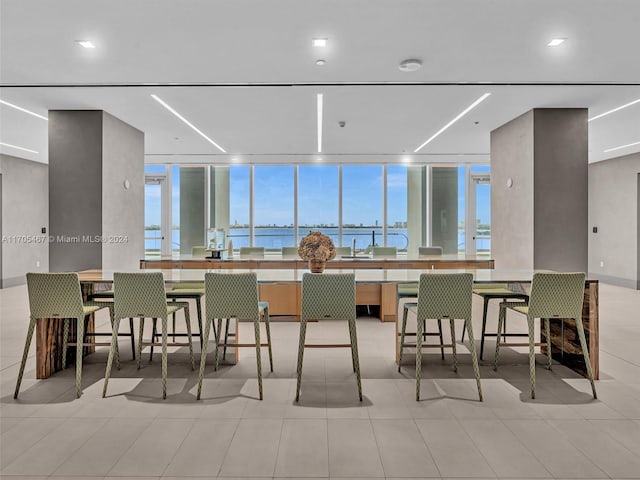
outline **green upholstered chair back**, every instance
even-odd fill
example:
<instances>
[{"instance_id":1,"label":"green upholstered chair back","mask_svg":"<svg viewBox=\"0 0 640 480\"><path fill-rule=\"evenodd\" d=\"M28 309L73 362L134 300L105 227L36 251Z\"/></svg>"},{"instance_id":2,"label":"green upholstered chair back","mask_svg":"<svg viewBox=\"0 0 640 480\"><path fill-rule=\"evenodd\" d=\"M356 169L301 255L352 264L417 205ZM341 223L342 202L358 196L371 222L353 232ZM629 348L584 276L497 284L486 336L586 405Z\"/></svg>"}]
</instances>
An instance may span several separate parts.
<instances>
[{"instance_id":1,"label":"green upholstered chair back","mask_svg":"<svg viewBox=\"0 0 640 480\"><path fill-rule=\"evenodd\" d=\"M585 284L585 273L534 273L531 289L528 314L533 318L580 318L582 314L582 309Z\"/></svg>"},{"instance_id":2,"label":"green upholstered chair back","mask_svg":"<svg viewBox=\"0 0 640 480\"><path fill-rule=\"evenodd\" d=\"M240 247L239 254L240 252L240 256L262 257L264 257L264 247Z\"/></svg>"},{"instance_id":3,"label":"green upholstered chair back","mask_svg":"<svg viewBox=\"0 0 640 480\"><path fill-rule=\"evenodd\" d=\"M385 247L379 247L375 246L373 247L372 248L372 256L396 256L397 254L397 247L393 246Z\"/></svg>"},{"instance_id":4,"label":"green upholstered chair back","mask_svg":"<svg viewBox=\"0 0 640 480\"><path fill-rule=\"evenodd\" d=\"M126 273L114 272L114 311L116 319L131 317L164 318L167 316L167 305L164 280L162 272L148 272Z\"/></svg>"},{"instance_id":5,"label":"green upholstered chair back","mask_svg":"<svg viewBox=\"0 0 640 480\"><path fill-rule=\"evenodd\" d=\"M355 274L304 273L302 281L302 318L307 320L328 318L343 319L347 320L356 318L355 283Z\"/></svg>"},{"instance_id":6,"label":"green upholstered chair back","mask_svg":"<svg viewBox=\"0 0 640 480\"><path fill-rule=\"evenodd\" d=\"M259 319L258 292L257 273L205 273L205 282L206 314L207 319L221 319L236 318L244 320L254 320Z\"/></svg>"},{"instance_id":7,"label":"green upholstered chair back","mask_svg":"<svg viewBox=\"0 0 640 480\"><path fill-rule=\"evenodd\" d=\"M421 255L442 255L443 251L442 247L438 246L434 246L426 247L423 246L418 248L418 254Z\"/></svg>"},{"instance_id":8,"label":"green upholstered chair back","mask_svg":"<svg viewBox=\"0 0 640 480\"><path fill-rule=\"evenodd\" d=\"M77 273L26 273L31 318L71 318L84 319L83 302L79 279Z\"/></svg>"},{"instance_id":9,"label":"green upholstered chair back","mask_svg":"<svg viewBox=\"0 0 640 480\"><path fill-rule=\"evenodd\" d=\"M281 252L283 257L294 257L299 258L298 251L298 247L282 247L282 252Z\"/></svg>"},{"instance_id":10,"label":"green upholstered chair back","mask_svg":"<svg viewBox=\"0 0 640 480\"><path fill-rule=\"evenodd\" d=\"M352 248L347 246L345 247L336 247L336 255L337 257L342 256L348 256L352 255L351 249Z\"/></svg>"},{"instance_id":11,"label":"green upholstered chair back","mask_svg":"<svg viewBox=\"0 0 640 480\"><path fill-rule=\"evenodd\" d=\"M445 274L435 273L420 274L418 297L418 319L438 319L442 318L463 319L471 319L472 305L473 273L449 273Z\"/></svg>"},{"instance_id":12,"label":"green upholstered chair back","mask_svg":"<svg viewBox=\"0 0 640 480\"><path fill-rule=\"evenodd\" d=\"M192 257L195 258L204 258L208 255L207 247L203 246L196 246L192 247Z\"/></svg>"}]
</instances>

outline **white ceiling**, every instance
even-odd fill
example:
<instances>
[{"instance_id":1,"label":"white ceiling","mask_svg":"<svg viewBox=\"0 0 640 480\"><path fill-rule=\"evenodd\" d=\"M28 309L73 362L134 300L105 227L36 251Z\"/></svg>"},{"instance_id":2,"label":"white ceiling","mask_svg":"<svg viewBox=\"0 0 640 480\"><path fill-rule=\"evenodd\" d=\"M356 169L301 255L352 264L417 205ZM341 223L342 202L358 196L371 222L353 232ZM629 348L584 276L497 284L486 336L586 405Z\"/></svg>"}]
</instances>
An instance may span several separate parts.
<instances>
[{"instance_id":1,"label":"white ceiling","mask_svg":"<svg viewBox=\"0 0 640 480\"><path fill-rule=\"evenodd\" d=\"M348 0L315 1L285 0L181 0L93 0L2 0L0 15L0 98L46 116L49 109L102 109L145 132L147 163L306 162L398 162L405 158L414 161L488 163L490 131L532 108L565 107L588 108L590 117L640 98L640 2L636 0ZM640 103L590 123L590 161L596 161L640 151L639 145L606 154L605 149L640 141ZM47 122L2 105L0 109L0 141L36 150L37 155L0 146L1 152L47 162ZM150 98L152 93L161 97L230 153L225 156ZM486 91L493 95L415 155L413 150ZM316 93L325 94L323 155L316 152ZM425 66L416 72L402 73L396 66L405 58L420 58ZM330 46L323 50L310 45L312 37L328 37ZM74 41L91 39L98 48L86 51ZM559 48L545 46L552 37L568 37ZM320 68L314 62L321 57L328 62Z\"/></svg>"}]
</instances>

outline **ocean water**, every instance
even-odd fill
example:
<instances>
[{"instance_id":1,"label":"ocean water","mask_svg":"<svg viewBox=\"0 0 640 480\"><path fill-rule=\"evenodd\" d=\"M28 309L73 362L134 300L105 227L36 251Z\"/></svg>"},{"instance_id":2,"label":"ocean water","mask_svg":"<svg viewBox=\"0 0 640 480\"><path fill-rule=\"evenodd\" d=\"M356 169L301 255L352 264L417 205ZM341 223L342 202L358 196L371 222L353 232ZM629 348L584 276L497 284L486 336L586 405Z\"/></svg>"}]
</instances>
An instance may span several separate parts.
<instances>
[{"instance_id":1,"label":"ocean water","mask_svg":"<svg viewBox=\"0 0 640 480\"><path fill-rule=\"evenodd\" d=\"M254 242L255 246L263 246L267 250L278 250L286 246L297 246L301 238L309 232L305 229L299 228L299 239L294 239L293 228L260 227L255 229L255 237ZM382 228L366 228L343 228L343 246L351 246L354 238L356 242L356 249L361 250L374 243L379 245L383 245ZM388 228L387 233L387 246L397 246L399 251L406 250L408 242L407 229L401 228ZM234 248L236 249L243 246L250 246L249 228L232 228L226 237L232 239ZM146 231L145 250L160 250L160 240L148 238L161 235L159 231ZM331 237L335 244L338 245L338 227L333 227L315 229ZM490 237L479 238L478 251L490 251ZM180 246L180 233L177 229L172 231L172 250L178 250ZM458 241L459 249L464 249L465 236L463 230L458 230ZM375 242L373 242L372 232L375 232Z\"/></svg>"}]
</instances>

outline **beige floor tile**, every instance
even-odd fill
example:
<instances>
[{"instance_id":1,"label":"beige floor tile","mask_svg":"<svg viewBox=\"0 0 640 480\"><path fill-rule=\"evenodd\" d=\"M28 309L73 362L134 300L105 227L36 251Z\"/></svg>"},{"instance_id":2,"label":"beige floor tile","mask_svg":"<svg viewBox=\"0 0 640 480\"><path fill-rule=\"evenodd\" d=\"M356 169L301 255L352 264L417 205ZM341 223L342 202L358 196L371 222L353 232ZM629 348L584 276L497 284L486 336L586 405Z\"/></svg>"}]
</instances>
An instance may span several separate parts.
<instances>
[{"instance_id":1,"label":"beige floor tile","mask_svg":"<svg viewBox=\"0 0 640 480\"><path fill-rule=\"evenodd\" d=\"M328 423L329 453L329 471L331 476L360 476L383 477L384 473L373 429L370 421L362 419L329 419Z\"/></svg>"},{"instance_id":2,"label":"beige floor tile","mask_svg":"<svg viewBox=\"0 0 640 480\"><path fill-rule=\"evenodd\" d=\"M223 462L220 472L220 476L273 476L282 429L283 419L241 419Z\"/></svg>"},{"instance_id":3,"label":"beige floor tile","mask_svg":"<svg viewBox=\"0 0 640 480\"><path fill-rule=\"evenodd\" d=\"M304 477L328 477L329 471L327 419L285 419L283 425L275 471L275 476L299 478Z\"/></svg>"}]
</instances>

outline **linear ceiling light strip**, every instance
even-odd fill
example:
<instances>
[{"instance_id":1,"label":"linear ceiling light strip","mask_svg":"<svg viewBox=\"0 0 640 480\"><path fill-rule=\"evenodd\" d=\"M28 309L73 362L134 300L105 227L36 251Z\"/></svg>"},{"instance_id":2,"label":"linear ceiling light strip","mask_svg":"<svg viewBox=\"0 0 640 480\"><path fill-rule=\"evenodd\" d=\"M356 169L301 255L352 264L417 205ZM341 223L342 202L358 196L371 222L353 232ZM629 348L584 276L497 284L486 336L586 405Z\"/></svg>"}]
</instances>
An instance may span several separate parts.
<instances>
[{"instance_id":1,"label":"linear ceiling light strip","mask_svg":"<svg viewBox=\"0 0 640 480\"><path fill-rule=\"evenodd\" d=\"M490 93L485 93L468 107L443 127L417 148L413 151L416 153L428 144L442 133L466 114L492 94Z\"/></svg>"},{"instance_id":2,"label":"linear ceiling light strip","mask_svg":"<svg viewBox=\"0 0 640 480\"><path fill-rule=\"evenodd\" d=\"M217 148L224 153L228 153L224 149L213 140L205 134L199 129L174 109L156 95L151 93L151 97L172 113L201 136Z\"/></svg>"},{"instance_id":3,"label":"linear ceiling light strip","mask_svg":"<svg viewBox=\"0 0 640 480\"><path fill-rule=\"evenodd\" d=\"M640 103L640 99L638 99L618 107L588 119L589 122L600 118L628 107L638 103Z\"/></svg>"},{"instance_id":4,"label":"linear ceiling light strip","mask_svg":"<svg viewBox=\"0 0 640 480\"><path fill-rule=\"evenodd\" d=\"M635 146L636 145L640 145L640 141L638 142L636 142L620 146L604 150L605 154L606 153L622 149L629 147Z\"/></svg>"},{"instance_id":5,"label":"linear ceiling light strip","mask_svg":"<svg viewBox=\"0 0 640 480\"><path fill-rule=\"evenodd\" d=\"M322 138L323 108L323 94L317 94L317 149L318 153L322 153Z\"/></svg>"},{"instance_id":6,"label":"linear ceiling light strip","mask_svg":"<svg viewBox=\"0 0 640 480\"><path fill-rule=\"evenodd\" d=\"M13 108L23 112L47 121L48 121L48 118L31 111L0 99L0 104L2 104Z\"/></svg>"},{"instance_id":7,"label":"linear ceiling light strip","mask_svg":"<svg viewBox=\"0 0 640 480\"><path fill-rule=\"evenodd\" d=\"M34 150L6 143L2 142L0 142L0 145L16 149L33 153L38 154L39 152Z\"/></svg>"}]
</instances>

